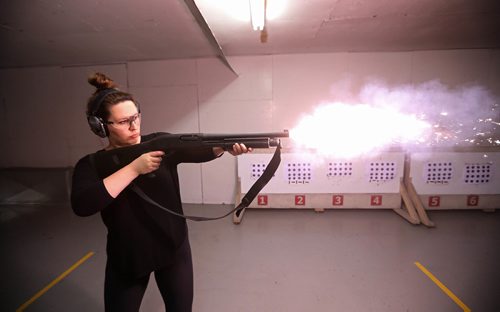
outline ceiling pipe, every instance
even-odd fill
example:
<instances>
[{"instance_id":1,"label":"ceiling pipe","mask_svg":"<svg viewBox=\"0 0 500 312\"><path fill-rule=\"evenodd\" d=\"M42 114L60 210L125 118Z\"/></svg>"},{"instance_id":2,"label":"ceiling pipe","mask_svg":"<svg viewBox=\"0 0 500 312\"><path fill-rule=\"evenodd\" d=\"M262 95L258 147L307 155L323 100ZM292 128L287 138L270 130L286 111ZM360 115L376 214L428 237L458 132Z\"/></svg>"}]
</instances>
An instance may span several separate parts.
<instances>
[{"instance_id":1,"label":"ceiling pipe","mask_svg":"<svg viewBox=\"0 0 500 312\"><path fill-rule=\"evenodd\" d=\"M238 75L232 67L225 56L221 47L210 28L205 19L201 13L194 0L184 0L184 2L188 8L198 24L205 35L207 39L216 52L217 56L222 62L225 66L226 65L237 77Z\"/></svg>"}]
</instances>

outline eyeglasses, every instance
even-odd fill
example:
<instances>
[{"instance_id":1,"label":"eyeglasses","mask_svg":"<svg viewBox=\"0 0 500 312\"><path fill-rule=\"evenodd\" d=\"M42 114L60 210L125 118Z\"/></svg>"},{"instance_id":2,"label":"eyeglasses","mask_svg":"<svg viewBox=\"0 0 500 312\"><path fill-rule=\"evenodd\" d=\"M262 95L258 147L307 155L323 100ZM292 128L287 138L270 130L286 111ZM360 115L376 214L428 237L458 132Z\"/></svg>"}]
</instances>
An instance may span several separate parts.
<instances>
[{"instance_id":1,"label":"eyeglasses","mask_svg":"<svg viewBox=\"0 0 500 312\"><path fill-rule=\"evenodd\" d=\"M123 119L119 121L114 122L110 121L107 122L107 124L119 129L127 129L131 127L133 122L136 125L140 125L141 119L141 114L139 113L136 114L128 118Z\"/></svg>"}]
</instances>

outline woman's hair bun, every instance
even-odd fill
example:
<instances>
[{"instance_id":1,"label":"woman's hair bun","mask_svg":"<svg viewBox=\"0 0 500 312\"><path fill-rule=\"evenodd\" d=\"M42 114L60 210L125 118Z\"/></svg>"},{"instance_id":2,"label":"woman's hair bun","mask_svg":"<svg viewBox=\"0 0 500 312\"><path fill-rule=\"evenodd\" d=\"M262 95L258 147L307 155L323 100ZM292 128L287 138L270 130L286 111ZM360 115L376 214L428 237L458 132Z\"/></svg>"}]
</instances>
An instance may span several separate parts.
<instances>
[{"instance_id":1,"label":"woman's hair bun","mask_svg":"<svg viewBox=\"0 0 500 312\"><path fill-rule=\"evenodd\" d=\"M99 90L113 88L117 88L117 86L112 79L108 77L104 74L99 72L97 72L88 78L88 82Z\"/></svg>"}]
</instances>

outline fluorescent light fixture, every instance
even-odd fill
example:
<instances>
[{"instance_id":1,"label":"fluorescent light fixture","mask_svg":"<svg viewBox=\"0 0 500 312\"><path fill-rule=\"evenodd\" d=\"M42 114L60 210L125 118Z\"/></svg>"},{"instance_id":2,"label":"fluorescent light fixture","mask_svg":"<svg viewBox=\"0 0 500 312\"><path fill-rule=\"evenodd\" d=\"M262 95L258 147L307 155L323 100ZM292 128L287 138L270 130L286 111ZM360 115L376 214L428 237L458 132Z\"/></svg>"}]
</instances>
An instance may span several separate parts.
<instances>
[{"instance_id":1,"label":"fluorescent light fixture","mask_svg":"<svg viewBox=\"0 0 500 312\"><path fill-rule=\"evenodd\" d=\"M263 30L265 26L266 16L266 0L249 0L250 10L251 19L252 25L254 30Z\"/></svg>"},{"instance_id":2,"label":"fluorescent light fixture","mask_svg":"<svg viewBox=\"0 0 500 312\"><path fill-rule=\"evenodd\" d=\"M214 7L218 10L239 21L244 22L252 22L257 19L257 15L261 15L261 22L263 19L264 0L196 0L196 3L201 4L201 6L209 6ZM267 0L265 15L265 21L270 21L282 15L287 7L287 0ZM251 14L253 3L256 3L256 18L251 17Z\"/></svg>"}]
</instances>

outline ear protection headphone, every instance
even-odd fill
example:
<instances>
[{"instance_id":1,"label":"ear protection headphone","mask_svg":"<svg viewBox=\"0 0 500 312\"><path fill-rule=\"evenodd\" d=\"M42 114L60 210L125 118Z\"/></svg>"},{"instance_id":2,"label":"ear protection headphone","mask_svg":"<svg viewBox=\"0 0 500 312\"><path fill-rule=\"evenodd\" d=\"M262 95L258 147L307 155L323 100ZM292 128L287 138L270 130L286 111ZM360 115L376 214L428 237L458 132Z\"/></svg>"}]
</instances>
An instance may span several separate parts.
<instances>
[{"instance_id":1,"label":"ear protection headphone","mask_svg":"<svg viewBox=\"0 0 500 312\"><path fill-rule=\"evenodd\" d=\"M91 130L97 135L102 138L107 137L109 133L106 125L102 118L96 116L96 112L97 113L102 103L108 95L117 93L122 92L116 89L105 89L100 92L94 100L92 104L92 108L87 116L87 120Z\"/></svg>"}]
</instances>

